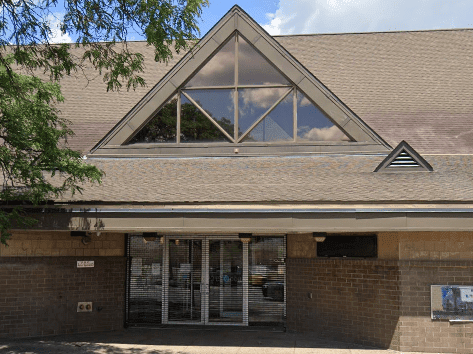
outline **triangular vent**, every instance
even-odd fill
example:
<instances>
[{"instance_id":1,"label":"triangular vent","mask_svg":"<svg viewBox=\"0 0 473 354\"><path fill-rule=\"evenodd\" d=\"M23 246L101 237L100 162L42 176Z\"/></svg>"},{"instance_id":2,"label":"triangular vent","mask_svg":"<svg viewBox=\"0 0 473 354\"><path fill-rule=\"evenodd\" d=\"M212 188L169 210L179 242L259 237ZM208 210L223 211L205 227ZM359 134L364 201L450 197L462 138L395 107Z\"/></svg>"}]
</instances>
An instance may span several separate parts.
<instances>
[{"instance_id":1,"label":"triangular vent","mask_svg":"<svg viewBox=\"0 0 473 354\"><path fill-rule=\"evenodd\" d=\"M433 169L427 161L423 158L406 142L402 141L381 163L375 170L374 172L405 171L433 171Z\"/></svg>"},{"instance_id":2,"label":"triangular vent","mask_svg":"<svg viewBox=\"0 0 473 354\"><path fill-rule=\"evenodd\" d=\"M406 151L402 151L395 159L391 161L391 162L387 167L387 168L398 167L418 167L420 166L418 162L408 153Z\"/></svg>"}]
</instances>

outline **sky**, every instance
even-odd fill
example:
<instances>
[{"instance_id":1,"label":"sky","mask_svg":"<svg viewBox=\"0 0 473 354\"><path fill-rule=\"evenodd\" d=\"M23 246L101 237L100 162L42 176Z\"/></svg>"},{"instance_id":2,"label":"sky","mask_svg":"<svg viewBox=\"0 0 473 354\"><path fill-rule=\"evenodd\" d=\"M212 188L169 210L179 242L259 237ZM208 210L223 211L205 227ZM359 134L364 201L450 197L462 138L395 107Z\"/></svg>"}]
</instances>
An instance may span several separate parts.
<instances>
[{"instance_id":1,"label":"sky","mask_svg":"<svg viewBox=\"0 0 473 354\"><path fill-rule=\"evenodd\" d=\"M203 9L202 17L199 21L199 27L201 31L201 37L217 23L233 5L237 4L265 29L272 35L369 32L465 28L473 28L473 0L235 0L231 1L223 0L210 0L210 6ZM53 41L58 42L70 42L74 39L67 34L62 34L58 28L62 14L58 11L55 18L51 18L51 23L55 29ZM132 40L139 40L144 38L136 34L128 39Z\"/></svg>"}]
</instances>

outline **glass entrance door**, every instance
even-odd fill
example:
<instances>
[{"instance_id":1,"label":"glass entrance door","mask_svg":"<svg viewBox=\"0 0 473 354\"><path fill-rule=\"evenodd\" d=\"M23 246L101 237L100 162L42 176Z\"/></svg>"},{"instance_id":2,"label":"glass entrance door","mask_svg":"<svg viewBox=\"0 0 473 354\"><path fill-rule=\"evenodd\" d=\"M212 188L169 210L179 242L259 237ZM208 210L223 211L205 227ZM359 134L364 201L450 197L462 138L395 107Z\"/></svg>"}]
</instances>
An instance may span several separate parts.
<instances>
[{"instance_id":1,"label":"glass entrance door","mask_svg":"<svg viewBox=\"0 0 473 354\"><path fill-rule=\"evenodd\" d=\"M203 265L202 258L203 254L202 249L202 240L182 239L176 239L168 242L168 251L169 255L168 260L167 284L168 302L168 320L172 322L202 322L202 304L203 274L202 269Z\"/></svg>"},{"instance_id":2,"label":"glass entrance door","mask_svg":"<svg viewBox=\"0 0 473 354\"><path fill-rule=\"evenodd\" d=\"M209 236L188 238L182 237L166 237L164 255L164 272L163 314L162 323L217 324L248 325L248 244L243 243L237 238L218 238Z\"/></svg>"},{"instance_id":3,"label":"glass entrance door","mask_svg":"<svg viewBox=\"0 0 473 354\"><path fill-rule=\"evenodd\" d=\"M222 322L243 322L243 246L242 242L238 241L210 240L209 247L209 312L208 321L217 323Z\"/></svg>"}]
</instances>

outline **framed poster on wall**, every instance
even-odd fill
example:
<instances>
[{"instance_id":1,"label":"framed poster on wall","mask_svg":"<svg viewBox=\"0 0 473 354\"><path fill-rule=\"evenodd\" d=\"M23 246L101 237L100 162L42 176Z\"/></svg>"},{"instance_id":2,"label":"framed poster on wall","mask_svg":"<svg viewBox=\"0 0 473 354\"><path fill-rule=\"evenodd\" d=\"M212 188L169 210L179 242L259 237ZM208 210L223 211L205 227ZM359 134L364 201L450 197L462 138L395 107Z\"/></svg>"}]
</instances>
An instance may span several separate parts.
<instances>
[{"instance_id":1,"label":"framed poster on wall","mask_svg":"<svg viewBox=\"0 0 473 354\"><path fill-rule=\"evenodd\" d=\"M473 286L457 285L431 285L431 319L436 320L463 321L473 321Z\"/></svg>"}]
</instances>

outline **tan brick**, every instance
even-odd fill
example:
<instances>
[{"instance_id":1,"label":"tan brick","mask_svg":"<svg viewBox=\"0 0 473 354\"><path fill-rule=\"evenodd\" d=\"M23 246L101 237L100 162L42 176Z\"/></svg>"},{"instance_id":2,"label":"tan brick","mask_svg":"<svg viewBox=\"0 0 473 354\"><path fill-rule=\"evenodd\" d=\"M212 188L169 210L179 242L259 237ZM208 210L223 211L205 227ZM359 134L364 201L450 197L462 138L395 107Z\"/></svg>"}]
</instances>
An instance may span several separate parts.
<instances>
[{"instance_id":1,"label":"tan brick","mask_svg":"<svg viewBox=\"0 0 473 354\"><path fill-rule=\"evenodd\" d=\"M75 255L78 256L83 256L84 254L84 250L82 249L75 249Z\"/></svg>"},{"instance_id":2,"label":"tan brick","mask_svg":"<svg viewBox=\"0 0 473 354\"><path fill-rule=\"evenodd\" d=\"M94 248L95 248L99 249L103 247L103 241L94 241L94 246L93 244Z\"/></svg>"},{"instance_id":3,"label":"tan brick","mask_svg":"<svg viewBox=\"0 0 473 354\"><path fill-rule=\"evenodd\" d=\"M93 249L85 249L84 252L84 256L98 256L99 254L99 250Z\"/></svg>"},{"instance_id":4,"label":"tan brick","mask_svg":"<svg viewBox=\"0 0 473 354\"><path fill-rule=\"evenodd\" d=\"M122 249L113 249L109 250L109 256L124 256L124 250Z\"/></svg>"}]
</instances>

